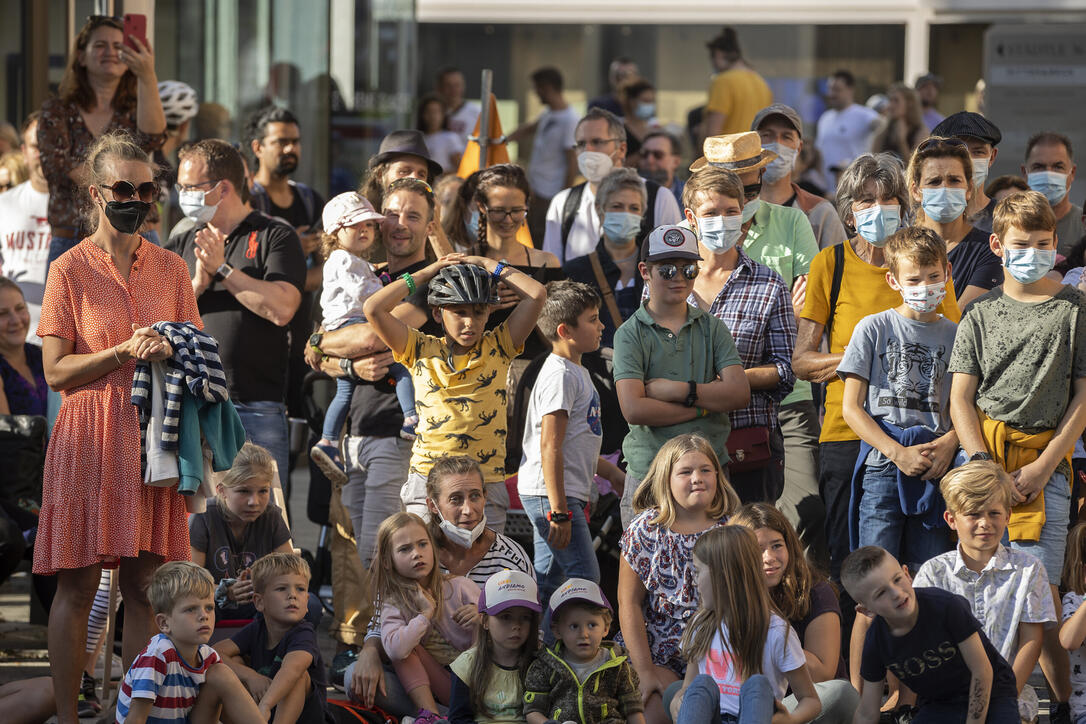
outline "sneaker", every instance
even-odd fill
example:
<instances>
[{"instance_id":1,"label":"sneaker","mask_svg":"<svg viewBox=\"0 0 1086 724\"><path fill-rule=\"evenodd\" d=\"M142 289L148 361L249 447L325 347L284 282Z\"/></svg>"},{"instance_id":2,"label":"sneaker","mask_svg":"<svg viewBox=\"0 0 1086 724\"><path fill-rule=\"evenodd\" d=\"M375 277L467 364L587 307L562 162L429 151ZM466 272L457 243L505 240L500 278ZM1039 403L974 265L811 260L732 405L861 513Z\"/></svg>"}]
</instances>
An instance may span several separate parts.
<instances>
[{"instance_id":1,"label":"sneaker","mask_svg":"<svg viewBox=\"0 0 1086 724\"><path fill-rule=\"evenodd\" d=\"M404 422L399 434L401 438L409 441L413 441L417 438L416 431L416 427L419 422L419 417L415 415L404 417Z\"/></svg>"},{"instance_id":2,"label":"sneaker","mask_svg":"<svg viewBox=\"0 0 1086 724\"><path fill-rule=\"evenodd\" d=\"M344 678L347 668L353 663L357 661L358 654L354 649L348 648L334 655L329 668L329 681L332 686L341 692L345 691L346 685Z\"/></svg>"},{"instance_id":3,"label":"sneaker","mask_svg":"<svg viewBox=\"0 0 1086 724\"><path fill-rule=\"evenodd\" d=\"M447 718L426 709L420 709L415 717L414 724L449 724L449 720Z\"/></svg>"},{"instance_id":4,"label":"sneaker","mask_svg":"<svg viewBox=\"0 0 1086 724\"><path fill-rule=\"evenodd\" d=\"M102 711L101 703L96 692L97 684L97 680L83 671L81 684L77 702L77 713L80 718L96 716Z\"/></svg>"},{"instance_id":5,"label":"sneaker","mask_svg":"<svg viewBox=\"0 0 1086 724\"><path fill-rule=\"evenodd\" d=\"M347 481L346 470L336 446L328 443L318 443L311 448L310 456L317 466L334 485L345 485Z\"/></svg>"},{"instance_id":6,"label":"sneaker","mask_svg":"<svg viewBox=\"0 0 1086 724\"><path fill-rule=\"evenodd\" d=\"M1071 724L1071 714L1070 707L1068 702L1063 702L1051 701L1049 709L1049 720L1051 724Z\"/></svg>"}]
</instances>

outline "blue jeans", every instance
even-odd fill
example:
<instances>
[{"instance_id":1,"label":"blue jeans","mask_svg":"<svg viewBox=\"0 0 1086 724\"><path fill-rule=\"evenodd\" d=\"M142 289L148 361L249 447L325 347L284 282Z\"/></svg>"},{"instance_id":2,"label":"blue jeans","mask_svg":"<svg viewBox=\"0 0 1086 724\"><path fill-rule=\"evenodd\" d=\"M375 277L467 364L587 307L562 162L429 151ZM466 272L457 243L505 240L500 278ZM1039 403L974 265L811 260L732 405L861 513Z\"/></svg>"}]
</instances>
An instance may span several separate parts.
<instances>
[{"instance_id":1,"label":"blue jeans","mask_svg":"<svg viewBox=\"0 0 1086 724\"><path fill-rule=\"evenodd\" d=\"M234 406L238 413L247 436L250 441L267 449L277 463L281 487L285 496L289 486L289 437L285 403L270 401L254 401L247 403L241 403L234 401Z\"/></svg>"},{"instance_id":2,"label":"blue jeans","mask_svg":"<svg viewBox=\"0 0 1086 724\"><path fill-rule=\"evenodd\" d=\"M859 546L873 545L882 547L912 571L918 570L919 566L931 558L952 549L948 532L943 528L931 529L925 528L920 517L907 515L902 512L897 479L899 470L893 462L887 461L885 465L879 466L866 465L863 481L863 494L859 506Z\"/></svg>"},{"instance_id":3,"label":"blue jeans","mask_svg":"<svg viewBox=\"0 0 1086 724\"><path fill-rule=\"evenodd\" d=\"M566 497L567 509L571 515L571 532L569 544L564 549L552 549L547 541L551 523L546 519L551 507L546 496L525 495L521 497L523 508L533 525L534 555L534 565L542 604L545 608L550 596L566 579L574 577L588 579L598 583L601 573L592 543L592 538L584 513L586 502L572 497Z\"/></svg>"},{"instance_id":4,"label":"blue jeans","mask_svg":"<svg viewBox=\"0 0 1086 724\"><path fill-rule=\"evenodd\" d=\"M753 675L742 684L739 695L739 715L723 714L720 709L720 689L715 679L703 673L695 678L684 694L675 724L770 724L775 706L775 696L768 678L763 675ZM669 686L663 698L666 711L670 718L670 703L683 682L679 681Z\"/></svg>"},{"instance_id":5,"label":"blue jeans","mask_svg":"<svg viewBox=\"0 0 1086 724\"><path fill-rule=\"evenodd\" d=\"M1057 585L1061 578L1066 546L1067 524L1070 513L1070 489L1066 476L1056 471L1043 488L1045 519L1038 541L1011 541L1011 547L1031 554L1040 559L1046 569L1049 584Z\"/></svg>"},{"instance_id":6,"label":"blue jeans","mask_svg":"<svg viewBox=\"0 0 1086 724\"><path fill-rule=\"evenodd\" d=\"M348 414L355 383L348 378L338 378L336 382L336 392L326 411L321 437L330 441L337 441ZM388 376L395 380L395 391L399 405L405 416L414 416L416 413L412 378L407 368L400 364L392 364L389 368Z\"/></svg>"}]
</instances>

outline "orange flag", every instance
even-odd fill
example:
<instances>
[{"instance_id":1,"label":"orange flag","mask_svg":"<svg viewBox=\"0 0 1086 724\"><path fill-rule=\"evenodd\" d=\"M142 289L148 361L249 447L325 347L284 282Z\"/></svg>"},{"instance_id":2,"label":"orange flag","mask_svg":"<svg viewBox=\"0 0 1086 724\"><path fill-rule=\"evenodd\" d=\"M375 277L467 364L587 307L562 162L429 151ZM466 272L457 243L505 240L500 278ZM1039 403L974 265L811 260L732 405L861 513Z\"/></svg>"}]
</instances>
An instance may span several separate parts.
<instances>
[{"instance_id":1,"label":"orange flag","mask_svg":"<svg viewBox=\"0 0 1086 724\"><path fill-rule=\"evenodd\" d=\"M481 163L481 149L477 140L469 140L462 155L457 175L462 178L466 178L474 172L498 164L511 163L505 142L492 142L488 143L485 163ZM489 103L489 128L488 139L499 139L503 138L501 123L498 114L496 97L491 93ZM529 229L526 223L517 232L517 241L531 248L533 245ZM482 119L481 115L475 126L473 136L476 138L480 137L480 126Z\"/></svg>"}]
</instances>

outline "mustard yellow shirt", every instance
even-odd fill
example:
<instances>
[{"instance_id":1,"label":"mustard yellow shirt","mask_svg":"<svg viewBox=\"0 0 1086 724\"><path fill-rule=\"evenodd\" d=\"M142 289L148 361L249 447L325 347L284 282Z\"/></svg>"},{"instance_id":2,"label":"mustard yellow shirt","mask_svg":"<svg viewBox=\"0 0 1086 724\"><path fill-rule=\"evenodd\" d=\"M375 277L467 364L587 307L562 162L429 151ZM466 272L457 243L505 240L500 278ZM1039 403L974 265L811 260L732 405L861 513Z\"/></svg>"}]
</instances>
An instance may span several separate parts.
<instances>
[{"instance_id":1,"label":"mustard yellow shirt","mask_svg":"<svg viewBox=\"0 0 1086 724\"><path fill-rule=\"evenodd\" d=\"M426 477L435 460L444 456L465 455L475 458L482 468L485 483L502 482L505 478L504 464L506 439L507 403L506 377L510 363L523 349L514 344L505 322L487 332L469 352L454 357L444 338L435 337L411 328L403 354L394 357L411 372L416 398L416 408L420 418L410 464L410 471Z\"/></svg>"},{"instance_id":2,"label":"mustard yellow shirt","mask_svg":"<svg viewBox=\"0 0 1086 724\"><path fill-rule=\"evenodd\" d=\"M734 69L721 72L714 77L710 86L706 112L717 112L725 115L724 124L721 134L731 134L750 131L750 127L758 111L772 104L773 100L772 92L762 77L755 71L748 69Z\"/></svg>"},{"instance_id":3,"label":"mustard yellow shirt","mask_svg":"<svg viewBox=\"0 0 1086 724\"><path fill-rule=\"evenodd\" d=\"M829 342L829 353L843 353L858 322L864 317L899 306L903 302L900 293L890 288L886 280L887 267L875 267L859 258L849 241L844 241L845 264ZM805 303L800 317L825 326L829 318L829 306L834 267L834 246L818 252L811 264L807 284ZM843 418L842 407L844 382L836 376L826 385L825 402L825 416L820 437L821 442L857 440L858 436L849 427ZM955 323L960 321L961 315L955 296L952 280L948 278L946 284L947 295L936 311Z\"/></svg>"}]
</instances>

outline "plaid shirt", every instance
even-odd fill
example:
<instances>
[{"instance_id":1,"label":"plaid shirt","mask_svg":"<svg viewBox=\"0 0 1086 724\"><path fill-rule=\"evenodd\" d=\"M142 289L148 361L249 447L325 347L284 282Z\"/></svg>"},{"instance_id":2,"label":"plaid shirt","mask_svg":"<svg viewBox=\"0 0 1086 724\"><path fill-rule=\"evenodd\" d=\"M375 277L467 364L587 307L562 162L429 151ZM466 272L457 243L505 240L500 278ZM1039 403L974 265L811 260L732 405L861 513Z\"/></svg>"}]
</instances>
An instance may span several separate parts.
<instances>
[{"instance_id":1,"label":"plaid shirt","mask_svg":"<svg viewBox=\"0 0 1086 724\"><path fill-rule=\"evenodd\" d=\"M732 429L756 426L777 427L779 403L791 392L795 382L791 361L797 333L797 326L790 292L780 275L747 255L742 248L738 248L737 266L711 304L708 312L724 322L732 334L744 369L770 364L776 366L781 381L773 390L751 390L751 404L730 414ZM687 300L691 305L700 306L694 294Z\"/></svg>"}]
</instances>

